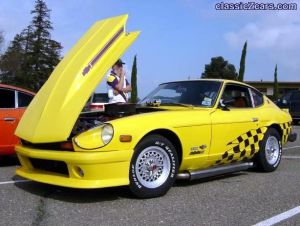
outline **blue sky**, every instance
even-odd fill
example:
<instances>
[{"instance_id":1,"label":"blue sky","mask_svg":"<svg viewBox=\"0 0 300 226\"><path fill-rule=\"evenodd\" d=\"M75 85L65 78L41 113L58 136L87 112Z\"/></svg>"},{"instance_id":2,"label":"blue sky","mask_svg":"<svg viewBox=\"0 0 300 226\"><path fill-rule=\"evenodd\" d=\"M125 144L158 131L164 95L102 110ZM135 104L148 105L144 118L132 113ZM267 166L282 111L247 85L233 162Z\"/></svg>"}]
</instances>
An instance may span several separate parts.
<instances>
[{"instance_id":1,"label":"blue sky","mask_svg":"<svg viewBox=\"0 0 300 226\"><path fill-rule=\"evenodd\" d=\"M279 81L300 81L300 10L294 11L216 11L214 7L217 1L209 0L163 0L159 1L123 0L63 0L59 1L45 0L51 11L51 18L54 29L52 36L64 46L63 54L67 52L95 21L108 17L129 13L127 31L139 30L143 32L123 57L130 71L133 57L137 53L138 61L138 77L139 91L141 98L152 90L158 84L166 81L200 77L204 69L204 65L210 62L210 57L221 56L235 65L238 71L243 42L248 39L248 48L246 64L245 80L273 80L274 67L277 62ZM15 35L28 25L31 19L30 11L33 7L35 0L1 0L0 5L0 28L4 33L7 44ZM290 2L287 0L275 0L272 2ZM297 4L300 8L300 0L294 0ZM98 90L106 90L103 85ZM230 2L240 2L234 0Z\"/></svg>"}]
</instances>

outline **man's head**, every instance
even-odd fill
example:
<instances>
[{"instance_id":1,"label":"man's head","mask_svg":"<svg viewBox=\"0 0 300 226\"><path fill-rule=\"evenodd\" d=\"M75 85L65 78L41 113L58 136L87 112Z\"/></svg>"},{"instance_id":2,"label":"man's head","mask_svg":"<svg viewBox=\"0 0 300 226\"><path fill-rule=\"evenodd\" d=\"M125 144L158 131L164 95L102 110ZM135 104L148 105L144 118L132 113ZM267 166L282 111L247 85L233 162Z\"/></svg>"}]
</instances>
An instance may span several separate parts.
<instances>
[{"instance_id":1,"label":"man's head","mask_svg":"<svg viewBox=\"0 0 300 226\"><path fill-rule=\"evenodd\" d=\"M122 72L123 64L126 64L120 59L118 59L112 67L112 69L114 72L115 73L118 75L120 75Z\"/></svg>"}]
</instances>

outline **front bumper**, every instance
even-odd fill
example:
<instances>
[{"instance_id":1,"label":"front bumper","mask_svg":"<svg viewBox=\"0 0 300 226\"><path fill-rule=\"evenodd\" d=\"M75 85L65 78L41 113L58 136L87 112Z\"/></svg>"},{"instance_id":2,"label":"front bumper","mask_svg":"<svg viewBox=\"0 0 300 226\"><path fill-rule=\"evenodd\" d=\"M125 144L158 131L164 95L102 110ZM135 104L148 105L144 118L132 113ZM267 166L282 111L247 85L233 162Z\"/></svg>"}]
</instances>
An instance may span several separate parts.
<instances>
[{"instance_id":1,"label":"front bumper","mask_svg":"<svg viewBox=\"0 0 300 226\"><path fill-rule=\"evenodd\" d=\"M34 149L20 145L16 145L16 152L22 166L16 170L16 174L23 177L34 181L66 187L79 188L100 188L127 185L129 184L129 168L130 162L133 152L132 150L115 151L105 152L82 152L62 151L44 150ZM61 173L56 170L51 170L51 167L37 169L33 163L37 161L55 163L60 163L66 166L65 172Z\"/></svg>"},{"instance_id":2,"label":"front bumper","mask_svg":"<svg viewBox=\"0 0 300 226\"><path fill-rule=\"evenodd\" d=\"M288 137L288 141L291 142L295 142L297 138L297 133L290 133Z\"/></svg>"}]
</instances>

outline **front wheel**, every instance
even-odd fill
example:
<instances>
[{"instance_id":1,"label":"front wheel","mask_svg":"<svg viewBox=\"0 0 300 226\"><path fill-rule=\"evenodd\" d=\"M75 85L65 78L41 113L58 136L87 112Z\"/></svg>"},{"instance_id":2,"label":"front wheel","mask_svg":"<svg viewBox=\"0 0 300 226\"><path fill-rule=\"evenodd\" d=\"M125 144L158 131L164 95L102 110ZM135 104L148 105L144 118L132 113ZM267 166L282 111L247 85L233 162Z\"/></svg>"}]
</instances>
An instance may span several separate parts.
<instances>
[{"instance_id":1,"label":"front wheel","mask_svg":"<svg viewBox=\"0 0 300 226\"><path fill-rule=\"evenodd\" d=\"M282 149L281 140L280 136L276 129L272 128L269 128L265 134L263 139L260 144L260 150L255 159L255 163L258 169L262 171L269 172L276 170L281 160L282 153Z\"/></svg>"},{"instance_id":2,"label":"front wheel","mask_svg":"<svg viewBox=\"0 0 300 226\"><path fill-rule=\"evenodd\" d=\"M130 180L130 189L136 197L145 198L151 198L160 196L165 194L170 188L173 184L176 179L178 168L178 158L177 153L175 148L169 140L162 136L158 135L149 135L142 140L137 146L133 155L130 166L129 178Z\"/></svg>"}]
</instances>

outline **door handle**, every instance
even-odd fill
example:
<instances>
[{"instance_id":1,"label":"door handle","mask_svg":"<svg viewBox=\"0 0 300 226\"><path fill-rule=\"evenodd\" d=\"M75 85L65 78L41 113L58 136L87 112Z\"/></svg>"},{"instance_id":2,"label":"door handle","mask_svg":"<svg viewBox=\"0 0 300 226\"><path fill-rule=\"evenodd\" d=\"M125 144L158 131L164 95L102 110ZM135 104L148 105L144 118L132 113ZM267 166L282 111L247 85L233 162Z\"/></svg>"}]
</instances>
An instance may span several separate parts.
<instances>
[{"instance_id":1,"label":"door handle","mask_svg":"<svg viewBox=\"0 0 300 226\"><path fill-rule=\"evenodd\" d=\"M260 120L257 118L252 118L252 122L258 122Z\"/></svg>"},{"instance_id":2,"label":"door handle","mask_svg":"<svg viewBox=\"0 0 300 226\"><path fill-rule=\"evenodd\" d=\"M4 118L4 121L8 122L12 122L16 120L16 118L9 117L5 117L7 118Z\"/></svg>"}]
</instances>

